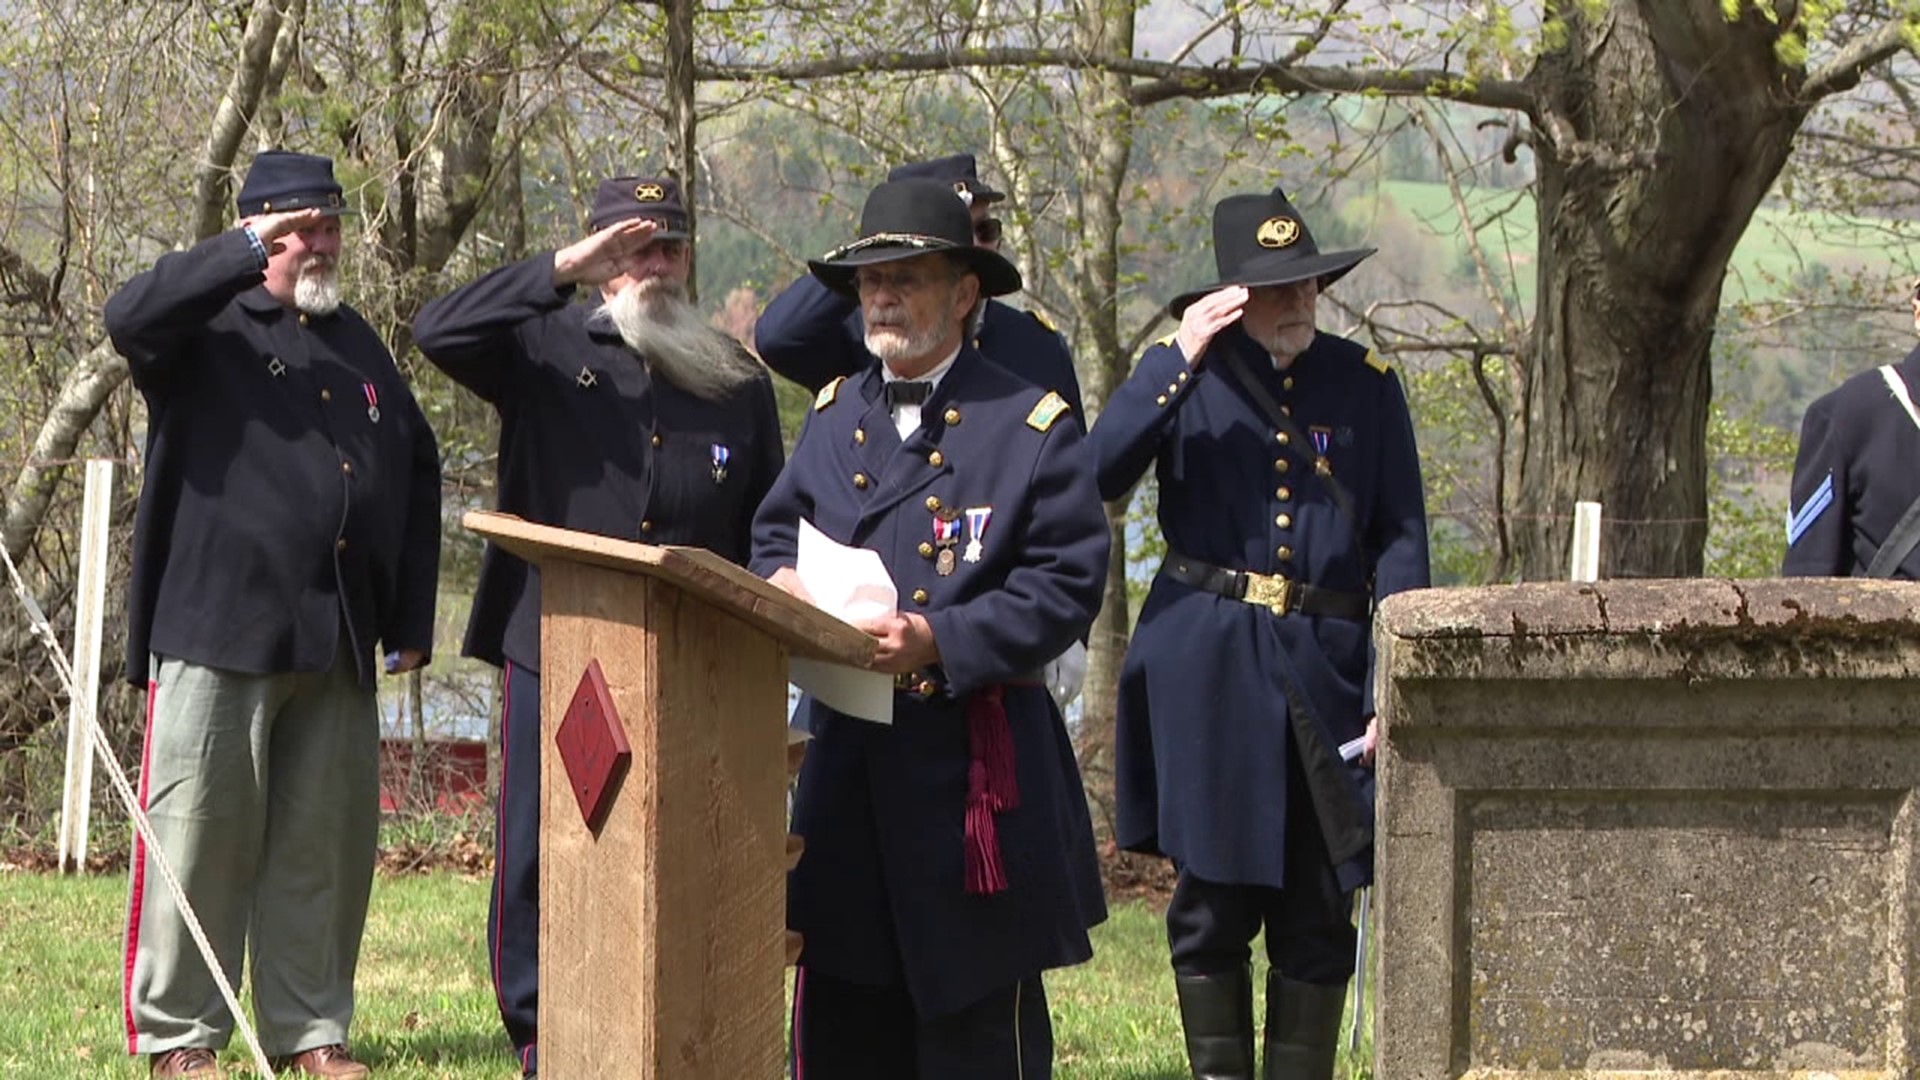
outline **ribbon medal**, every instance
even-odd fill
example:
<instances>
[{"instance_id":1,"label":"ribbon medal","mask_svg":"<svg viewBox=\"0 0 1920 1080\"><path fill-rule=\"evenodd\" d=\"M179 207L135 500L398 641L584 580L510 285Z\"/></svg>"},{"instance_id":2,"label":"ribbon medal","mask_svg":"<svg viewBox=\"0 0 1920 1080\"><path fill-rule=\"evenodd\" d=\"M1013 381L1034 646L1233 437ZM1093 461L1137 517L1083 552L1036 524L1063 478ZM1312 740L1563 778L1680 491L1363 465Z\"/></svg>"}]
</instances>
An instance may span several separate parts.
<instances>
[{"instance_id":1,"label":"ribbon medal","mask_svg":"<svg viewBox=\"0 0 1920 1080\"><path fill-rule=\"evenodd\" d=\"M979 562L983 553L982 544L984 535L988 528L992 512L992 507L975 507L964 510L970 539L964 554L965 561L972 563Z\"/></svg>"},{"instance_id":2,"label":"ribbon medal","mask_svg":"<svg viewBox=\"0 0 1920 1080\"><path fill-rule=\"evenodd\" d=\"M712 475L713 481L716 485L724 483L727 473L727 467L730 456L729 448L721 444L712 444L710 448L712 465Z\"/></svg>"},{"instance_id":3,"label":"ribbon medal","mask_svg":"<svg viewBox=\"0 0 1920 1080\"><path fill-rule=\"evenodd\" d=\"M380 412L378 406L378 396L376 387L370 382L364 382L363 391L368 404L367 413L370 422L378 424L380 418Z\"/></svg>"},{"instance_id":4,"label":"ribbon medal","mask_svg":"<svg viewBox=\"0 0 1920 1080\"><path fill-rule=\"evenodd\" d=\"M940 577L952 575L956 565L954 549L960 539L960 521L957 515L953 515L949 512L936 512L933 524L933 535L935 544L938 549L935 568Z\"/></svg>"},{"instance_id":5,"label":"ribbon medal","mask_svg":"<svg viewBox=\"0 0 1920 1080\"><path fill-rule=\"evenodd\" d=\"M1310 439L1317 455L1322 456L1326 455L1331 444L1332 436L1332 428L1320 426L1311 426L1309 430Z\"/></svg>"}]
</instances>

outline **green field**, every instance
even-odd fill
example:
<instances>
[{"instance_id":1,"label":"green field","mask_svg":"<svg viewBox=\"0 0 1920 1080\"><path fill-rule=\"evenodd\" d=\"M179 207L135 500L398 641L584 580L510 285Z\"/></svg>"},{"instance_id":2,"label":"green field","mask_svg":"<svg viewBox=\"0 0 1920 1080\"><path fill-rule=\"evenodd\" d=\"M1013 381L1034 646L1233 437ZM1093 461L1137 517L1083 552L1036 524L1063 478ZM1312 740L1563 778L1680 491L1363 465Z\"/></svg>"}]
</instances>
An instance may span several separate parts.
<instances>
[{"instance_id":1,"label":"green field","mask_svg":"<svg viewBox=\"0 0 1920 1080\"><path fill-rule=\"evenodd\" d=\"M517 1075L500 1032L485 962L486 881L476 877L439 873L377 878L360 973L354 1047L383 1080L506 1080ZM121 1022L119 963L126 881L119 877L66 878L0 869L0 955L6 958L0 981L0 1075L13 1080L145 1077L146 1068L125 1054ZM1096 958L1089 964L1047 977L1056 1033L1056 1076L1065 1080L1183 1080L1187 1076L1160 918L1142 903L1121 904L1095 935ZM236 1044L223 1060L232 1067L244 1059Z\"/></svg>"}]
</instances>

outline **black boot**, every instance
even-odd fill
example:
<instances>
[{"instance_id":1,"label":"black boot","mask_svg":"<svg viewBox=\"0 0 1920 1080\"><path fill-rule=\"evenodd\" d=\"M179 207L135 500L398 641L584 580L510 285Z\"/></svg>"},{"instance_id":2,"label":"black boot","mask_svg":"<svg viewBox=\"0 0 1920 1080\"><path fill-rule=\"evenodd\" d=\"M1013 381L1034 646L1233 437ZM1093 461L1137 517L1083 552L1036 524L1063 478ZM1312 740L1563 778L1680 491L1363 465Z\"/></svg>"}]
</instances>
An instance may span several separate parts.
<instances>
[{"instance_id":1,"label":"black boot","mask_svg":"<svg viewBox=\"0 0 1920 1080\"><path fill-rule=\"evenodd\" d=\"M1264 1065L1260 1080L1331 1080L1347 989L1346 985L1321 986L1297 982L1270 971L1267 985Z\"/></svg>"},{"instance_id":2,"label":"black boot","mask_svg":"<svg viewBox=\"0 0 1920 1080\"><path fill-rule=\"evenodd\" d=\"M1176 975L1176 984L1188 1058L1195 1080L1254 1080L1253 1030L1250 971L1245 967L1207 976Z\"/></svg>"}]
</instances>

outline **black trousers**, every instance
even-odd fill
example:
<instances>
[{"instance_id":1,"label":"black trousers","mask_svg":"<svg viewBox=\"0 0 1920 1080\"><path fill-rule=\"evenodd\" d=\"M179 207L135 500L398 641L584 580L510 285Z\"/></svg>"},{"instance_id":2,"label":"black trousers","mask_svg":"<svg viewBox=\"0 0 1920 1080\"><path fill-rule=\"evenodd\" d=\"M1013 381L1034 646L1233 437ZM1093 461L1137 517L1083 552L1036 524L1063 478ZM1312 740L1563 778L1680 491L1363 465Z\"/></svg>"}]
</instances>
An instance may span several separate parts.
<instances>
[{"instance_id":1,"label":"black trousers","mask_svg":"<svg viewBox=\"0 0 1920 1080\"><path fill-rule=\"evenodd\" d=\"M792 1080L1046 1080L1051 1076L1052 1030L1042 980L1039 973L994 992L957 1012L931 1017L918 1015L904 984L876 988L829 977L802 967L796 973L791 1041Z\"/></svg>"},{"instance_id":2,"label":"black trousers","mask_svg":"<svg viewBox=\"0 0 1920 1080\"><path fill-rule=\"evenodd\" d=\"M488 924L489 957L499 1012L524 1072L537 1069L537 1009L538 993L540 781L540 673L508 663L503 674L502 739L500 788L496 813L496 857Z\"/></svg>"},{"instance_id":3,"label":"black trousers","mask_svg":"<svg viewBox=\"0 0 1920 1080\"><path fill-rule=\"evenodd\" d=\"M1326 847L1303 775L1290 757L1283 888L1211 882L1195 877L1182 866L1166 917L1172 963L1177 975L1214 975L1243 968L1250 961L1252 940L1264 927L1267 952L1273 969L1291 980L1318 985L1342 985L1354 975L1357 931L1353 923L1351 894L1341 888Z\"/></svg>"}]
</instances>

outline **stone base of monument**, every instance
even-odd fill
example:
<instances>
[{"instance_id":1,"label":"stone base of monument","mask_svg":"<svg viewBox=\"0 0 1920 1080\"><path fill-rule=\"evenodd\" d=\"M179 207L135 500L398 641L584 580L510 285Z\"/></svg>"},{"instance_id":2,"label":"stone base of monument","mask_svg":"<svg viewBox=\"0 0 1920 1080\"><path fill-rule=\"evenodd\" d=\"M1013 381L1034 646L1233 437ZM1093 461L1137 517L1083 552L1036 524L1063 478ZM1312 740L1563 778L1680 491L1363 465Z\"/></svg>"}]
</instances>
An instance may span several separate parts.
<instances>
[{"instance_id":1,"label":"stone base of monument","mask_svg":"<svg viewBox=\"0 0 1920 1080\"><path fill-rule=\"evenodd\" d=\"M1383 744L1379 758L1376 1065L1377 1080L1534 1080L1652 1075L1720 1080L1909 1078L1920 1074L1920 918L1916 918L1916 789L1920 787L1920 584L1811 579L1780 581L1639 581L1424 591L1386 602L1375 625Z\"/></svg>"}]
</instances>

